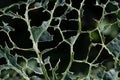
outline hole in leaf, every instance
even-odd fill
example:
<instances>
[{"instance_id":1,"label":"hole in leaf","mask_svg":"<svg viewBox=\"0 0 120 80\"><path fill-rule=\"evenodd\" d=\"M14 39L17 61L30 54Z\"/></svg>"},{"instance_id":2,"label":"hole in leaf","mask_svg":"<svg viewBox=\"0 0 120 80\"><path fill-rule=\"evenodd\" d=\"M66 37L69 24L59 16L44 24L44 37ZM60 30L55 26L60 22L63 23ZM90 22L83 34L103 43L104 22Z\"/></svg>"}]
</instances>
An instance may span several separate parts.
<instances>
[{"instance_id":1,"label":"hole in leaf","mask_svg":"<svg viewBox=\"0 0 120 80\"><path fill-rule=\"evenodd\" d=\"M78 19L78 14L76 10L73 10L68 13L67 12L67 16L66 14L67 19Z\"/></svg>"},{"instance_id":2,"label":"hole in leaf","mask_svg":"<svg viewBox=\"0 0 120 80\"><path fill-rule=\"evenodd\" d=\"M71 71L76 73L74 74L87 75L89 67L89 65L85 63L79 63L73 62L71 67L70 70Z\"/></svg>"},{"instance_id":3,"label":"hole in leaf","mask_svg":"<svg viewBox=\"0 0 120 80\"><path fill-rule=\"evenodd\" d=\"M60 41L61 43L62 39L62 38L59 31L57 30L56 29L53 33L52 31L52 35L55 35L53 37L53 41L47 42L41 42L37 43L40 45L38 45L40 50L42 51L42 50L50 48L53 48L59 44Z\"/></svg>"},{"instance_id":4,"label":"hole in leaf","mask_svg":"<svg viewBox=\"0 0 120 80\"><path fill-rule=\"evenodd\" d=\"M94 45L90 50L90 51L88 55L88 62L92 62L98 55L99 52L101 48L102 47L98 45L94 47Z\"/></svg>"},{"instance_id":5,"label":"hole in leaf","mask_svg":"<svg viewBox=\"0 0 120 80\"><path fill-rule=\"evenodd\" d=\"M119 71L118 76L120 79L120 73Z\"/></svg>"},{"instance_id":6,"label":"hole in leaf","mask_svg":"<svg viewBox=\"0 0 120 80\"><path fill-rule=\"evenodd\" d=\"M55 27L55 26L59 24L59 20L52 19L51 24L50 25Z\"/></svg>"},{"instance_id":7,"label":"hole in leaf","mask_svg":"<svg viewBox=\"0 0 120 80\"><path fill-rule=\"evenodd\" d=\"M101 3L105 4L108 0L99 0L101 5Z\"/></svg>"},{"instance_id":8,"label":"hole in leaf","mask_svg":"<svg viewBox=\"0 0 120 80\"><path fill-rule=\"evenodd\" d=\"M117 15L113 13L114 14L109 14L105 16L105 18L109 23L113 23L117 21Z\"/></svg>"},{"instance_id":9,"label":"hole in leaf","mask_svg":"<svg viewBox=\"0 0 120 80\"><path fill-rule=\"evenodd\" d=\"M50 14L49 13L45 11L44 13L43 10L45 9L42 8L38 8L40 9L33 10L29 12L29 17L31 21L30 25L31 23L31 26L40 26L41 25L43 21L45 21L49 20L50 16Z\"/></svg>"},{"instance_id":10,"label":"hole in leaf","mask_svg":"<svg viewBox=\"0 0 120 80\"><path fill-rule=\"evenodd\" d=\"M78 22L77 21L73 21L63 20L62 21L60 25L61 30L77 30L78 28Z\"/></svg>"},{"instance_id":11,"label":"hole in leaf","mask_svg":"<svg viewBox=\"0 0 120 80\"><path fill-rule=\"evenodd\" d=\"M0 57L0 65L7 64L6 60L3 56L1 59Z\"/></svg>"},{"instance_id":12,"label":"hole in leaf","mask_svg":"<svg viewBox=\"0 0 120 80\"><path fill-rule=\"evenodd\" d=\"M109 12L116 11L118 9L117 5L115 5L111 2L107 4L105 9L107 13L108 12L109 14Z\"/></svg>"},{"instance_id":13,"label":"hole in leaf","mask_svg":"<svg viewBox=\"0 0 120 80\"><path fill-rule=\"evenodd\" d=\"M62 43L58 46L52 50L43 55L43 58L47 58L45 57L50 56L50 60L52 67L55 67L58 61L60 60L59 67L57 71L59 73L65 72L64 71L68 65L69 61L70 53L70 46L66 43L64 42Z\"/></svg>"},{"instance_id":14,"label":"hole in leaf","mask_svg":"<svg viewBox=\"0 0 120 80\"><path fill-rule=\"evenodd\" d=\"M113 57L106 51L108 50L103 49L101 53L95 63L103 63L104 61L108 61L109 63L109 60L113 60Z\"/></svg>"},{"instance_id":15,"label":"hole in leaf","mask_svg":"<svg viewBox=\"0 0 120 80\"><path fill-rule=\"evenodd\" d=\"M59 17L63 15L64 15L64 13L67 8L67 6L63 5L65 6L60 6L55 9L53 16L55 17Z\"/></svg>"},{"instance_id":16,"label":"hole in leaf","mask_svg":"<svg viewBox=\"0 0 120 80\"><path fill-rule=\"evenodd\" d=\"M55 4L55 0L51 0L48 4L48 10L52 10Z\"/></svg>"},{"instance_id":17,"label":"hole in leaf","mask_svg":"<svg viewBox=\"0 0 120 80\"><path fill-rule=\"evenodd\" d=\"M15 50L12 50L9 52L13 55L17 54L18 55L22 56L28 59L32 57L37 57L36 53L33 51L25 51L14 49Z\"/></svg>"},{"instance_id":18,"label":"hole in leaf","mask_svg":"<svg viewBox=\"0 0 120 80\"><path fill-rule=\"evenodd\" d=\"M22 16L23 18L25 13L26 8L25 10L26 6L27 5L21 5L19 11L18 9L18 14Z\"/></svg>"},{"instance_id":19,"label":"hole in leaf","mask_svg":"<svg viewBox=\"0 0 120 80\"><path fill-rule=\"evenodd\" d=\"M74 49L73 49L75 53L74 58L79 60L80 59L81 60L86 59L88 51L88 48L91 42L90 42L89 38L89 34L81 34L78 38L74 45Z\"/></svg>"},{"instance_id":20,"label":"hole in leaf","mask_svg":"<svg viewBox=\"0 0 120 80\"><path fill-rule=\"evenodd\" d=\"M77 0L79 1L75 0L71 0L72 2L72 7L74 7L78 9L80 8L80 3L83 1L81 0Z\"/></svg>"},{"instance_id":21,"label":"hole in leaf","mask_svg":"<svg viewBox=\"0 0 120 80\"><path fill-rule=\"evenodd\" d=\"M21 67L25 67L26 66L26 62L25 59L21 58L23 57L18 57L17 60L17 64L21 66Z\"/></svg>"},{"instance_id":22,"label":"hole in leaf","mask_svg":"<svg viewBox=\"0 0 120 80\"><path fill-rule=\"evenodd\" d=\"M13 21L10 25L15 28L15 31L14 32L10 32L10 36L13 41L13 43L14 41L16 45L21 48L32 48L32 41L29 39L30 35L30 34L27 30L27 26L25 22L23 20L19 19L13 19L15 20L11 20Z\"/></svg>"},{"instance_id":23,"label":"hole in leaf","mask_svg":"<svg viewBox=\"0 0 120 80\"><path fill-rule=\"evenodd\" d=\"M66 40L67 39L71 37L76 35L77 33L77 31L70 31L66 32L63 32L63 34Z\"/></svg>"},{"instance_id":24,"label":"hole in leaf","mask_svg":"<svg viewBox=\"0 0 120 80\"><path fill-rule=\"evenodd\" d=\"M6 33L4 32L0 32L0 46L1 44L4 48L6 42L9 47L13 47L13 46L9 40L9 39Z\"/></svg>"}]
</instances>

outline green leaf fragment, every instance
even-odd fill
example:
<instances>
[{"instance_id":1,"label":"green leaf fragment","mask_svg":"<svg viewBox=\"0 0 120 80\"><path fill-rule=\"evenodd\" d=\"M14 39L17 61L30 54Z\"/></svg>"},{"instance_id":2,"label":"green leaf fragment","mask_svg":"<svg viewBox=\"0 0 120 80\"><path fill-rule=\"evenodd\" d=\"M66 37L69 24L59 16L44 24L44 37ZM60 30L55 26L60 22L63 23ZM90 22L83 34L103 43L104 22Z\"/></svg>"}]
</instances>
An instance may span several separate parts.
<instances>
[{"instance_id":1,"label":"green leaf fragment","mask_svg":"<svg viewBox=\"0 0 120 80\"><path fill-rule=\"evenodd\" d=\"M46 49L42 51L41 50L42 55L54 49L55 48L49 48L47 49Z\"/></svg>"},{"instance_id":2,"label":"green leaf fragment","mask_svg":"<svg viewBox=\"0 0 120 80\"><path fill-rule=\"evenodd\" d=\"M9 54L6 55L6 56L9 63L9 64L16 65L16 58L13 56Z\"/></svg>"},{"instance_id":3,"label":"green leaf fragment","mask_svg":"<svg viewBox=\"0 0 120 80\"><path fill-rule=\"evenodd\" d=\"M117 76L117 72L113 69L110 70L104 74L103 80L116 80Z\"/></svg>"},{"instance_id":4,"label":"green leaf fragment","mask_svg":"<svg viewBox=\"0 0 120 80\"><path fill-rule=\"evenodd\" d=\"M119 35L110 42L105 46L110 50L111 54L112 52L114 56L119 57L120 53L120 34L117 34Z\"/></svg>"},{"instance_id":5,"label":"green leaf fragment","mask_svg":"<svg viewBox=\"0 0 120 80\"><path fill-rule=\"evenodd\" d=\"M104 75L104 72L103 71L99 71L97 74L98 78L102 79Z\"/></svg>"},{"instance_id":6,"label":"green leaf fragment","mask_svg":"<svg viewBox=\"0 0 120 80\"><path fill-rule=\"evenodd\" d=\"M10 50L8 46L7 47L7 43L5 47L6 48L2 48L1 46L0 51L1 51L3 56L6 58L7 64L2 65L0 66L0 70L7 69L13 69L18 72L20 73L24 71L22 71L22 67L20 67L17 63L17 57L10 54Z\"/></svg>"},{"instance_id":7,"label":"green leaf fragment","mask_svg":"<svg viewBox=\"0 0 120 80\"><path fill-rule=\"evenodd\" d=\"M44 64L50 64L50 57L48 57L44 60Z\"/></svg>"},{"instance_id":8,"label":"green leaf fragment","mask_svg":"<svg viewBox=\"0 0 120 80\"><path fill-rule=\"evenodd\" d=\"M52 36L46 31L48 26L48 21L44 21L41 26L37 27L35 27L35 26L31 28L31 29L33 36L35 42L42 41L42 42L45 41L51 41L52 40Z\"/></svg>"},{"instance_id":9,"label":"green leaf fragment","mask_svg":"<svg viewBox=\"0 0 120 80\"><path fill-rule=\"evenodd\" d=\"M2 46L0 44L0 58L4 57L4 50Z\"/></svg>"},{"instance_id":10,"label":"green leaf fragment","mask_svg":"<svg viewBox=\"0 0 120 80\"><path fill-rule=\"evenodd\" d=\"M35 2L35 0L27 0L27 1L29 4Z\"/></svg>"},{"instance_id":11,"label":"green leaf fragment","mask_svg":"<svg viewBox=\"0 0 120 80\"><path fill-rule=\"evenodd\" d=\"M80 16L83 17L84 15L84 9L82 7L80 10Z\"/></svg>"},{"instance_id":12,"label":"green leaf fragment","mask_svg":"<svg viewBox=\"0 0 120 80\"><path fill-rule=\"evenodd\" d=\"M27 65L32 68L35 68L37 65L37 60L35 58L31 58L30 60L29 58Z\"/></svg>"},{"instance_id":13,"label":"green leaf fragment","mask_svg":"<svg viewBox=\"0 0 120 80\"><path fill-rule=\"evenodd\" d=\"M4 49L5 50L4 53L5 51L5 56L8 62L8 64L13 66L20 70L22 70L22 69L17 63L17 57L10 54L10 51L7 45L6 46Z\"/></svg>"},{"instance_id":14,"label":"green leaf fragment","mask_svg":"<svg viewBox=\"0 0 120 80\"><path fill-rule=\"evenodd\" d=\"M65 79L68 80L68 79L73 80L77 80L77 76L73 76L73 72L68 71L66 76ZM63 75L64 75L64 74L63 73Z\"/></svg>"},{"instance_id":15,"label":"green leaf fragment","mask_svg":"<svg viewBox=\"0 0 120 80\"><path fill-rule=\"evenodd\" d=\"M15 29L8 25L8 23L3 22L3 26L0 26L3 30L4 31L8 33L11 31L14 31Z\"/></svg>"},{"instance_id":16,"label":"green leaf fragment","mask_svg":"<svg viewBox=\"0 0 120 80\"><path fill-rule=\"evenodd\" d=\"M39 66L37 60L35 58L31 58L30 60L29 58L27 65L35 72L40 74L44 74L43 73L41 66Z\"/></svg>"},{"instance_id":17,"label":"green leaf fragment","mask_svg":"<svg viewBox=\"0 0 120 80\"><path fill-rule=\"evenodd\" d=\"M59 69L60 59L59 60L56 64L54 68L55 72L56 71Z\"/></svg>"},{"instance_id":18,"label":"green leaf fragment","mask_svg":"<svg viewBox=\"0 0 120 80\"><path fill-rule=\"evenodd\" d=\"M57 4L60 6L63 6L65 2L65 0L57 0Z\"/></svg>"},{"instance_id":19,"label":"green leaf fragment","mask_svg":"<svg viewBox=\"0 0 120 80\"><path fill-rule=\"evenodd\" d=\"M73 44L74 41L76 36L73 36L67 39L67 41L71 44Z\"/></svg>"},{"instance_id":20,"label":"green leaf fragment","mask_svg":"<svg viewBox=\"0 0 120 80\"><path fill-rule=\"evenodd\" d=\"M98 33L94 31L95 32L91 32L90 35L90 39L95 41L99 41L100 40L99 35Z\"/></svg>"},{"instance_id":21,"label":"green leaf fragment","mask_svg":"<svg viewBox=\"0 0 120 80\"><path fill-rule=\"evenodd\" d=\"M40 2L36 2L34 5L35 8L39 8L43 6L42 5Z\"/></svg>"},{"instance_id":22,"label":"green leaf fragment","mask_svg":"<svg viewBox=\"0 0 120 80\"><path fill-rule=\"evenodd\" d=\"M12 17L16 16L16 14L14 12L10 11L9 11L5 13Z\"/></svg>"},{"instance_id":23,"label":"green leaf fragment","mask_svg":"<svg viewBox=\"0 0 120 80\"><path fill-rule=\"evenodd\" d=\"M40 42L51 41L53 40L53 36L52 35L51 36L49 32L45 31L45 33L44 31L39 40Z\"/></svg>"},{"instance_id":24,"label":"green leaf fragment","mask_svg":"<svg viewBox=\"0 0 120 80\"><path fill-rule=\"evenodd\" d=\"M33 36L35 42L38 42L39 38L43 32L42 28L38 27L32 27L31 29Z\"/></svg>"},{"instance_id":25,"label":"green leaf fragment","mask_svg":"<svg viewBox=\"0 0 120 80\"><path fill-rule=\"evenodd\" d=\"M40 67L36 67L38 68L34 68L34 72L35 71L40 74L43 74L42 68Z\"/></svg>"},{"instance_id":26,"label":"green leaf fragment","mask_svg":"<svg viewBox=\"0 0 120 80\"><path fill-rule=\"evenodd\" d=\"M12 68L12 66L7 64L2 64L4 65L0 65L0 71L4 69L7 69L5 70Z\"/></svg>"},{"instance_id":27,"label":"green leaf fragment","mask_svg":"<svg viewBox=\"0 0 120 80\"><path fill-rule=\"evenodd\" d=\"M30 80L44 80L42 79L41 78L36 76L32 76Z\"/></svg>"},{"instance_id":28,"label":"green leaf fragment","mask_svg":"<svg viewBox=\"0 0 120 80\"><path fill-rule=\"evenodd\" d=\"M110 1L110 3L112 3L114 5L118 6L119 5L118 2L114 1Z\"/></svg>"},{"instance_id":29,"label":"green leaf fragment","mask_svg":"<svg viewBox=\"0 0 120 80\"><path fill-rule=\"evenodd\" d=\"M47 8L49 1L50 0L42 0L42 6L43 8Z\"/></svg>"},{"instance_id":30,"label":"green leaf fragment","mask_svg":"<svg viewBox=\"0 0 120 80\"><path fill-rule=\"evenodd\" d=\"M41 26L44 30L45 29L47 28L49 24L49 20L47 21L43 21L43 22Z\"/></svg>"},{"instance_id":31,"label":"green leaf fragment","mask_svg":"<svg viewBox=\"0 0 120 80\"><path fill-rule=\"evenodd\" d=\"M49 34L50 33L41 28L37 27L33 27L32 30L33 37L35 41L36 42L41 41L39 42L52 41L53 40L53 36Z\"/></svg>"}]
</instances>

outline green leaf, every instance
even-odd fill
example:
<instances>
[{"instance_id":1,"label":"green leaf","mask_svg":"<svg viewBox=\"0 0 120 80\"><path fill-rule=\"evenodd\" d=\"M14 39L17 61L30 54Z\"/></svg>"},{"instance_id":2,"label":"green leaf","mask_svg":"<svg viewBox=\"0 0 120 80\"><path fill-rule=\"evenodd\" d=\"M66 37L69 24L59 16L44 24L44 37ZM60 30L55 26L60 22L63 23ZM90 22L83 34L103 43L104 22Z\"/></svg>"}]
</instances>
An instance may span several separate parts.
<instances>
[{"instance_id":1,"label":"green leaf","mask_svg":"<svg viewBox=\"0 0 120 80\"><path fill-rule=\"evenodd\" d=\"M119 57L120 53L120 34L117 34L119 35L110 42L105 46L110 50L111 54L112 52L114 56Z\"/></svg>"},{"instance_id":2,"label":"green leaf","mask_svg":"<svg viewBox=\"0 0 120 80\"><path fill-rule=\"evenodd\" d=\"M48 26L48 21L44 21L41 26L37 27L33 26L31 29L33 37L35 42L38 42L39 40L39 39L44 32L44 30L45 32Z\"/></svg>"}]
</instances>

